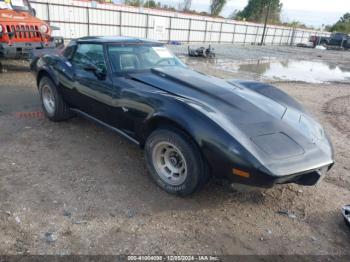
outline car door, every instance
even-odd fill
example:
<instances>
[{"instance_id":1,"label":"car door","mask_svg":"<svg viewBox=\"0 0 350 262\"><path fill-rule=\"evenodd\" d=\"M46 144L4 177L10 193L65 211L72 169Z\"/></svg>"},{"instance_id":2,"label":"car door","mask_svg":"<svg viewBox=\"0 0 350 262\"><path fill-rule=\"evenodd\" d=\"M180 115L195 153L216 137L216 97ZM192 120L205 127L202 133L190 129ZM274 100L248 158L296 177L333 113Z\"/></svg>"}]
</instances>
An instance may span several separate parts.
<instances>
[{"instance_id":1,"label":"car door","mask_svg":"<svg viewBox=\"0 0 350 262\"><path fill-rule=\"evenodd\" d=\"M73 91L70 99L73 106L87 114L104 122L109 123L112 102L113 88L113 84L110 75L108 74L108 70L104 54L104 48L102 44L90 43L79 43L75 52L70 61L74 71L74 76Z\"/></svg>"},{"instance_id":2,"label":"car door","mask_svg":"<svg viewBox=\"0 0 350 262\"><path fill-rule=\"evenodd\" d=\"M139 56L135 51L136 47L133 45L113 45L108 47L107 53L113 74L113 82L114 86L113 93L113 106L112 110L114 115L118 115L118 118L111 119L113 126L118 126L118 128L130 137L135 137L137 119L141 119L145 118L151 109L144 100L142 89L140 86L144 86L144 85L132 79L131 75L140 69L140 63Z\"/></svg>"},{"instance_id":3,"label":"car door","mask_svg":"<svg viewBox=\"0 0 350 262\"><path fill-rule=\"evenodd\" d=\"M113 120L118 122L118 126L120 130L132 137L134 137L140 127L141 123L153 112L158 102L152 98L152 94L159 91L157 89L136 79L135 75L152 76L151 67L164 58L161 55L166 57L169 55L163 49L161 45L155 46L128 44L115 44L107 46L106 51L113 75L113 83L115 88L113 90L113 97L114 105L119 105L113 108L113 110L117 110L119 118ZM156 52L162 53L160 55Z\"/></svg>"}]
</instances>

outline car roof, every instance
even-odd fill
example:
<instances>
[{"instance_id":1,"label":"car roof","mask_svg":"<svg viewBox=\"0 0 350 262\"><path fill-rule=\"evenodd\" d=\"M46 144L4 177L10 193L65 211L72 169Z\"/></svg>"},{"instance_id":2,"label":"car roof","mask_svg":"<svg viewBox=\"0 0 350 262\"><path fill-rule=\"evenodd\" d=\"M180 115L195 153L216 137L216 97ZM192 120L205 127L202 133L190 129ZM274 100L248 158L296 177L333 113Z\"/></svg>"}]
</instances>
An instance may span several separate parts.
<instances>
[{"instance_id":1,"label":"car roof","mask_svg":"<svg viewBox=\"0 0 350 262\"><path fill-rule=\"evenodd\" d=\"M138 38L133 37L115 36L90 36L88 37L84 37L75 39L74 41L78 43L107 43L112 44L116 43L131 44L162 44L161 42L154 40Z\"/></svg>"}]
</instances>

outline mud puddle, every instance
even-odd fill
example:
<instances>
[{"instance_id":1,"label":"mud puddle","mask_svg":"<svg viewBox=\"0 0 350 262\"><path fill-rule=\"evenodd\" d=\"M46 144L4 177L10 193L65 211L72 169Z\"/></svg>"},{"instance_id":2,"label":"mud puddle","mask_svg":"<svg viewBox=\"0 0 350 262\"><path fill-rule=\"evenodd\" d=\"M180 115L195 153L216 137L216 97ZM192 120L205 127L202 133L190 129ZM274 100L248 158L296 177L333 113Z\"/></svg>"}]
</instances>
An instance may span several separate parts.
<instances>
[{"instance_id":1,"label":"mud puddle","mask_svg":"<svg viewBox=\"0 0 350 262\"><path fill-rule=\"evenodd\" d=\"M281 61L276 59L249 60L239 61L233 61L230 59L205 59L185 58L184 60L187 65L196 67L196 64L205 62L205 66L211 67L216 70L224 71L229 75L236 78L245 78L264 81L271 81L275 82L284 81L293 81L311 83L316 83L339 82L350 83L350 68L346 68L338 65L331 65L324 62L316 61L311 61L285 60Z\"/></svg>"}]
</instances>

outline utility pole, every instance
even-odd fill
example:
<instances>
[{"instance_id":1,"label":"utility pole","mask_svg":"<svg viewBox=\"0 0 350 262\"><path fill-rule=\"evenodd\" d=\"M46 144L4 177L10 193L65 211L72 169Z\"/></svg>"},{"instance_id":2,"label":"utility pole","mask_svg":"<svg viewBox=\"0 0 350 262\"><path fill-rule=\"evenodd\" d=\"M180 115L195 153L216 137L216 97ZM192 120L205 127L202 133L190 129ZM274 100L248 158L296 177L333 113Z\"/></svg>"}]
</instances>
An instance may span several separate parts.
<instances>
[{"instance_id":1,"label":"utility pole","mask_svg":"<svg viewBox=\"0 0 350 262\"><path fill-rule=\"evenodd\" d=\"M262 46L264 42L265 33L266 33L267 22L270 10L270 0L269 0L267 8L267 11L265 19L263 33L261 38L261 42L260 45Z\"/></svg>"},{"instance_id":2,"label":"utility pole","mask_svg":"<svg viewBox=\"0 0 350 262\"><path fill-rule=\"evenodd\" d=\"M321 32L319 37L318 40L318 44L316 45L320 45L321 39L323 34L324 26L326 25L322 24L321 28Z\"/></svg>"}]
</instances>

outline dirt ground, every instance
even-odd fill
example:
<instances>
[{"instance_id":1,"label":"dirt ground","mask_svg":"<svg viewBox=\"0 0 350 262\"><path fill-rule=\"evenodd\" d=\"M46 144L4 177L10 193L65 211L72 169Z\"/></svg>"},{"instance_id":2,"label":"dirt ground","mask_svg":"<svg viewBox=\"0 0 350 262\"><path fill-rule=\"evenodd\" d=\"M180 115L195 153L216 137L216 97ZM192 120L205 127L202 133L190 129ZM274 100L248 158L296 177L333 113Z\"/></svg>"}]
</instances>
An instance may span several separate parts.
<instances>
[{"instance_id":1,"label":"dirt ground","mask_svg":"<svg viewBox=\"0 0 350 262\"><path fill-rule=\"evenodd\" d=\"M290 82L276 82L277 86L297 99L324 125L334 144L336 164L319 186L307 187L293 185L280 185L265 191L243 193L233 192L213 182L209 183L203 191L186 198L178 198L165 193L155 185L147 174L142 151L136 146L111 132L80 118L74 118L67 122L53 123L43 117L34 79L24 65L9 66L7 72L0 75L0 254L183 254L294 254L333 255L350 254L350 230L346 227L340 214L341 206L350 202L350 83L340 83L314 84ZM196 69L223 77L231 77L231 74L197 63ZM350 53L344 64L350 61Z\"/></svg>"}]
</instances>

